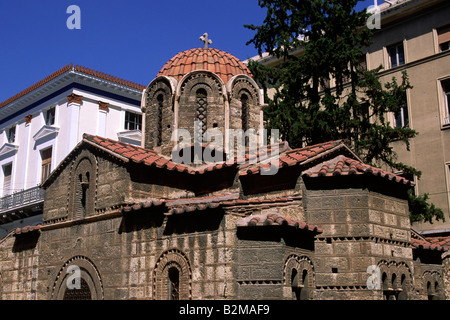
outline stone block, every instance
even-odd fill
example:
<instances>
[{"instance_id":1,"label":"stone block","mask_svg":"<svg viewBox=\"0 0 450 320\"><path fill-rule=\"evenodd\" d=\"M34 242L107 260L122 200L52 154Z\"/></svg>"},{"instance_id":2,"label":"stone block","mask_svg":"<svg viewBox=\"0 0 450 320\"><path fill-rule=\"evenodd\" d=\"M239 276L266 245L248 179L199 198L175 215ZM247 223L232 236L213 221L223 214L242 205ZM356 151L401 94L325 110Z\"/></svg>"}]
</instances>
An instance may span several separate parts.
<instances>
[{"instance_id":1,"label":"stone block","mask_svg":"<svg viewBox=\"0 0 450 320\"><path fill-rule=\"evenodd\" d=\"M345 199L342 197L325 197L323 198L322 199L322 209L340 209L345 207Z\"/></svg>"}]
</instances>

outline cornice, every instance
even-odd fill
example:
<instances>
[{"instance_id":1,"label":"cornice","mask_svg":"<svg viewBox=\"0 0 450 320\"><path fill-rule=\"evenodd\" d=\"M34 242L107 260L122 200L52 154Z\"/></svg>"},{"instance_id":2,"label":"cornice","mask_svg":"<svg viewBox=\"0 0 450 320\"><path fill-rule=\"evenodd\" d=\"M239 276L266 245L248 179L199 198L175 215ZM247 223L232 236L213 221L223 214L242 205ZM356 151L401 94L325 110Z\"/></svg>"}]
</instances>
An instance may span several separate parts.
<instances>
[{"instance_id":1,"label":"cornice","mask_svg":"<svg viewBox=\"0 0 450 320\"><path fill-rule=\"evenodd\" d=\"M59 128L57 127L52 126L48 125L44 125L33 137L33 138L36 142L49 137L53 135L57 135L59 131Z\"/></svg>"},{"instance_id":2,"label":"cornice","mask_svg":"<svg viewBox=\"0 0 450 320\"><path fill-rule=\"evenodd\" d=\"M130 130L126 131L120 132L117 133L119 141L123 142L127 142L131 141L139 143L141 143L142 136L142 132L139 130Z\"/></svg>"},{"instance_id":3,"label":"cornice","mask_svg":"<svg viewBox=\"0 0 450 320\"><path fill-rule=\"evenodd\" d=\"M14 153L18 150L19 146L11 143L6 143L1 147L0 148L0 157L3 157L10 154Z\"/></svg>"}]
</instances>

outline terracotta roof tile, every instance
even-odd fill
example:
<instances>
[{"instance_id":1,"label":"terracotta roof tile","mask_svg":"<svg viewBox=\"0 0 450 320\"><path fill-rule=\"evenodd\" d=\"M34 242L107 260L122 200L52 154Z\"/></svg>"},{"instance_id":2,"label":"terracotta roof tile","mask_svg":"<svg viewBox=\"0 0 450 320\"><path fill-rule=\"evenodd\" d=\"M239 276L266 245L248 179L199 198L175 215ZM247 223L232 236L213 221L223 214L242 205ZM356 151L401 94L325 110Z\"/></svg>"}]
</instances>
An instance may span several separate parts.
<instances>
[{"instance_id":1,"label":"terracotta roof tile","mask_svg":"<svg viewBox=\"0 0 450 320\"><path fill-rule=\"evenodd\" d=\"M447 250L450 248L450 236L434 236L432 237L425 237L425 240L432 244L432 245L441 247Z\"/></svg>"},{"instance_id":2,"label":"terracotta roof tile","mask_svg":"<svg viewBox=\"0 0 450 320\"><path fill-rule=\"evenodd\" d=\"M425 239L423 239L411 238L411 242L412 246L418 249L435 250L439 251L443 251L448 250L449 247L447 242L446 242L442 245L438 243L433 243Z\"/></svg>"},{"instance_id":3,"label":"terracotta roof tile","mask_svg":"<svg viewBox=\"0 0 450 320\"><path fill-rule=\"evenodd\" d=\"M195 48L178 53L168 61L159 72L157 76L169 76L175 78L178 82L186 74L191 71L202 69L211 71L216 73L226 84L230 78L238 74L244 74L252 77L251 73L245 64L234 56L226 52L213 48L204 49L202 48Z\"/></svg>"},{"instance_id":4,"label":"terracotta roof tile","mask_svg":"<svg viewBox=\"0 0 450 320\"><path fill-rule=\"evenodd\" d=\"M21 228L16 228L14 232L15 235L17 235L32 232L39 232L41 227L41 225L36 225L34 226L25 226Z\"/></svg>"},{"instance_id":5,"label":"terracotta roof tile","mask_svg":"<svg viewBox=\"0 0 450 320\"><path fill-rule=\"evenodd\" d=\"M352 159L343 155L340 155L335 158L322 163L304 172L304 175L311 177L324 177L367 174L381 177L382 178L407 185L412 185L412 182L400 176L369 165L365 164L358 160Z\"/></svg>"},{"instance_id":6,"label":"terracotta roof tile","mask_svg":"<svg viewBox=\"0 0 450 320\"><path fill-rule=\"evenodd\" d=\"M302 148L294 149L283 152L280 151L279 162L272 161L273 164L279 166L290 166L300 164L310 159L323 154L334 149L339 148L343 148L346 146L339 140L336 141L328 142L306 147ZM259 173L261 168L267 168L269 167L268 163L267 165L256 164L251 166L246 170L240 173L242 174L240 175L255 174Z\"/></svg>"},{"instance_id":7,"label":"terracotta roof tile","mask_svg":"<svg viewBox=\"0 0 450 320\"><path fill-rule=\"evenodd\" d=\"M135 211L138 211L142 209L146 209L152 207L156 207L160 206L165 205L165 201L164 200L160 200L156 199L158 200L151 200L143 202L133 204L122 207L122 211L123 213L127 213Z\"/></svg>"},{"instance_id":8,"label":"terracotta roof tile","mask_svg":"<svg viewBox=\"0 0 450 320\"><path fill-rule=\"evenodd\" d=\"M294 220L284 217L277 212L268 212L262 214L252 215L248 216L237 221L236 224L239 227L247 227L270 226L288 226L317 233L322 233L323 229L318 227L314 225L307 224L307 223Z\"/></svg>"}]
</instances>

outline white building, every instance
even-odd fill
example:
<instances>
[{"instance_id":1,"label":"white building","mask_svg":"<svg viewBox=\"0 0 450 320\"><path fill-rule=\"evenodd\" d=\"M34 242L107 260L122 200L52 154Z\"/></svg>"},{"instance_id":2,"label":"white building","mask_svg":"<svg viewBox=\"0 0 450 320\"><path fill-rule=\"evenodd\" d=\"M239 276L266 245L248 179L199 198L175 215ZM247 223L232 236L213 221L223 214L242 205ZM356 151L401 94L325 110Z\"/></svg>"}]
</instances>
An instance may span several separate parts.
<instances>
[{"instance_id":1,"label":"white building","mask_svg":"<svg viewBox=\"0 0 450 320\"><path fill-rule=\"evenodd\" d=\"M87 133L130 143L141 145L141 99L144 86L80 66L68 65L0 104L0 237L11 229L22 225L32 225L40 222L43 199L43 192L38 186L81 140L83 133Z\"/></svg>"}]
</instances>

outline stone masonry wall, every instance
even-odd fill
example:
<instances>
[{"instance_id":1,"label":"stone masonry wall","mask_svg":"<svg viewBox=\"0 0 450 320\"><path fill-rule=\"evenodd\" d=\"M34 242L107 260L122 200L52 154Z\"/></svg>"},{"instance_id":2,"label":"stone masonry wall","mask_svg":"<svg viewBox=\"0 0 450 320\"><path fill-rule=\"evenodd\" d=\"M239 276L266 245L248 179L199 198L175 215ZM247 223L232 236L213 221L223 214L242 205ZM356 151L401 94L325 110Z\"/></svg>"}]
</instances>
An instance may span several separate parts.
<instances>
[{"instance_id":1,"label":"stone masonry wall","mask_svg":"<svg viewBox=\"0 0 450 320\"><path fill-rule=\"evenodd\" d=\"M390 197L364 189L333 189L329 190L308 190L305 200L308 222L322 227L325 231L318 238L315 245L317 266L316 265L317 299L332 299L338 297L342 299L382 299L381 292L367 289L367 279L371 276L367 272L367 268L372 265L378 265L380 261L393 261L397 263L404 262L411 267L412 251L410 247L410 226L406 201Z\"/></svg>"}]
</instances>

